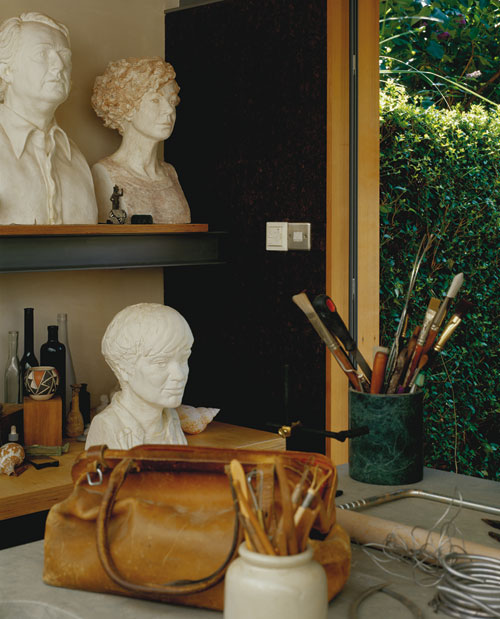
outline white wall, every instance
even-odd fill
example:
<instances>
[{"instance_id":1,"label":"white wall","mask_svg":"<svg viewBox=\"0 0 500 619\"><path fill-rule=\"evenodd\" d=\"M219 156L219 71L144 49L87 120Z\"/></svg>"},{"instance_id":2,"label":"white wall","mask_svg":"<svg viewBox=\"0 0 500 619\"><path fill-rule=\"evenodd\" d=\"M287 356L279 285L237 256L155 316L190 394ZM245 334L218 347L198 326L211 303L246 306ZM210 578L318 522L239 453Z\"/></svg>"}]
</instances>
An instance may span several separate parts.
<instances>
[{"instance_id":1,"label":"white wall","mask_svg":"<svg viewBox=\"0 0 500 619\"><path fill-rule=\"evenodd\" d=\"M3 376L4 360L7 355L7 332L14 329L20 332L20 357L23 349L23 307L35 307L36 352L45 339L47 324L56 324L57 312L68 312L69 337L77 379L88 383L94 405L100 393L109 391L115 382L100 353L100 341L107 325L116 312L127 305L138 302L163 302L163 281L161 269L135 270L91 271L66 273L42 273L0 274L0 402L3 398ZM69 98L59 109L56 115L60 125L78 145L91 165L99 159L115 150L120 140L115 132L104 128L91 108L90 99L95 76L102 72L108 61L129 56L164 55L164 10L178 6L178 0L0 0L0 21L27 11L43 12L66 25L70 31L73 56L72 90Z\"/></svg>"}]
</instances>

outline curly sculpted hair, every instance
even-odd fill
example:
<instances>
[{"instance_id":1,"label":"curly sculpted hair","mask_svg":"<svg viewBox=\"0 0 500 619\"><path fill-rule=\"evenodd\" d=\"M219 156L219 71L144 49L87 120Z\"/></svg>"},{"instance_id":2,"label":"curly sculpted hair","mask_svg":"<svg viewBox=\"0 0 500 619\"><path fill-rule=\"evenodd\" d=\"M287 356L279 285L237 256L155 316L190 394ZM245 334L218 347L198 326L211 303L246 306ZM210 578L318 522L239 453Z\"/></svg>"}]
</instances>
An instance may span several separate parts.
<instances>
[{"instance_id":1,"label":"curly sculpted hair","mask_svg":"<svg viewBox=\"0 0 500 619\"><path fill-rule=\"evenodd\" d=\"M159 57L151 57L147 58L128 58L110 62L107 66L103 75L96 77L91 103L97 115L102 118L105 126L118 130L123 135L123 120L130 121L138 108L144 95L150 91L156 92L170 82L174 82L177 94L180 90L175 80L176 75L173 66ZM177 97L176 106L181 100Z\"/></svg>"}]
</instances>

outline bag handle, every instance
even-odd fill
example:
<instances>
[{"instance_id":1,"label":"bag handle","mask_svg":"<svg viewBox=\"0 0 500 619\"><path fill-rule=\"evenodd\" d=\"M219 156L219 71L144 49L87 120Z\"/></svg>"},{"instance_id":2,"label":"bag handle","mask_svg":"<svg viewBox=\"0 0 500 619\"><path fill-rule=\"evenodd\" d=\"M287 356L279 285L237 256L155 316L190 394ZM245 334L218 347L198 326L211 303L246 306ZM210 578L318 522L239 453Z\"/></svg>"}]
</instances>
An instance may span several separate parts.
<instances>
[{"instance_id":1,"label":"bag handle","mask_svg":"<svg viewBox=\"0 0 500 619\"><path fill-rule=\"evenodd\" d=\"M118 585L125 589L150 597L157 598L162 595L184 595L202 592L221 581L238 545L240 534L237 501L231 486L231 491L233 495L233 504L235 508L235 522L231 549L222 564L211 574L199 580L181 580L163 584L139 584L131 582L122 577L115 564L110 551L108 532L108 526L118 492L125 480L128 473L134 468L138 468L133 459L127 458L120 461L111 474L108 485L103 497L97 518L97 552L102 565L107 575Z\"/></svg>"}]
</instances>

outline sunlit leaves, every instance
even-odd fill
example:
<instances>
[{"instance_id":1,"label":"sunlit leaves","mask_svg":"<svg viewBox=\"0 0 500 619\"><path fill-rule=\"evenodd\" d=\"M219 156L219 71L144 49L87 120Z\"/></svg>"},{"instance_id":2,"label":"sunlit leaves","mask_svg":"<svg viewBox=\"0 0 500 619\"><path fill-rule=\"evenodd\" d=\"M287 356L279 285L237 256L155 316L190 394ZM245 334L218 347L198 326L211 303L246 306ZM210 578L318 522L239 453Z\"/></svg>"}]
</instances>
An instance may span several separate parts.
<instances>
[{"instance_id":1,"label":"sunlit leaves","mask_svg":"<svg viewBox=\"0 0 500 619\"><path fill-rule=\"evenodd\" d=\"M380 55L384 59L380 70L397 78L398 82L408 87L411 95L419 94L425 106L435 105L448 107L460 102L466 107L475 101L475 96L479 95L494 103L500 103L500 47L499 42L500 2L496 0L428 0L420 1L400 0L380 0Z\"/></svg>"},{"instance_id":2,"label":"sunlit leaves","mask_svg":"<svg viewBox=\"0 0 500 619\"><path fill-rule=\"evenodd\" d=\"M498 401L500 378L500 117L495 110L475 105L464 111L457 107L445 110L413 103L406 90L391 81L381 94L381 336L383 346L391 344L405 299L412 263L420 241L425 232L434 232L439 237L436 245L423 262L410 306L408 332L421 322L430 296L442 297L457 272L465 272L465 283L458 297L467 296L475 305L446 347L440 360L427 378L425 389L426 464L453 471L456 462L459 472L500 480L500 411Z\"/></svg>"}]
</instances>

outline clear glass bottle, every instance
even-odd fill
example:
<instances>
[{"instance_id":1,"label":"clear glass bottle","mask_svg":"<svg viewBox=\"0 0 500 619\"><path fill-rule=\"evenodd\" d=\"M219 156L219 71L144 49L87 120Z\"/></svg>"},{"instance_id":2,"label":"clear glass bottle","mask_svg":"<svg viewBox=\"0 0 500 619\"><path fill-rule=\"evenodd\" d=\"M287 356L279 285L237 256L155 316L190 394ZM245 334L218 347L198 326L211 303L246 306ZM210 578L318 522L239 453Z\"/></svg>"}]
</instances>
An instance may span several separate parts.
<instances>
[{"instance_id":1,"label":"clear glass bottle","mask_svg":"<svg viewBox=\"0 0 500 619\"><path fill-rule=\"evenodd\" d=\"M59 340L65 347L66 351L65 374L66 383L65 392L66 409L64 413L66 416L71 406L72 390L70 385L77 384L74 367L72 359L68 336L67 319L67 313L57 313L57 321L59 329Z\"/></svg>"},{"instance_id":2,"label":"clear glass bottle","mask_svg":"<svg viewBox=\"0 0 500 619\"><path fill-rule=\"evenodd\" d=\"M8 336L8 354L4 377L4 402L9 403L21 403L21 397L22 391L20 366L18 356L18 331L9 331Z\"/></svg>"}]
</instances>

